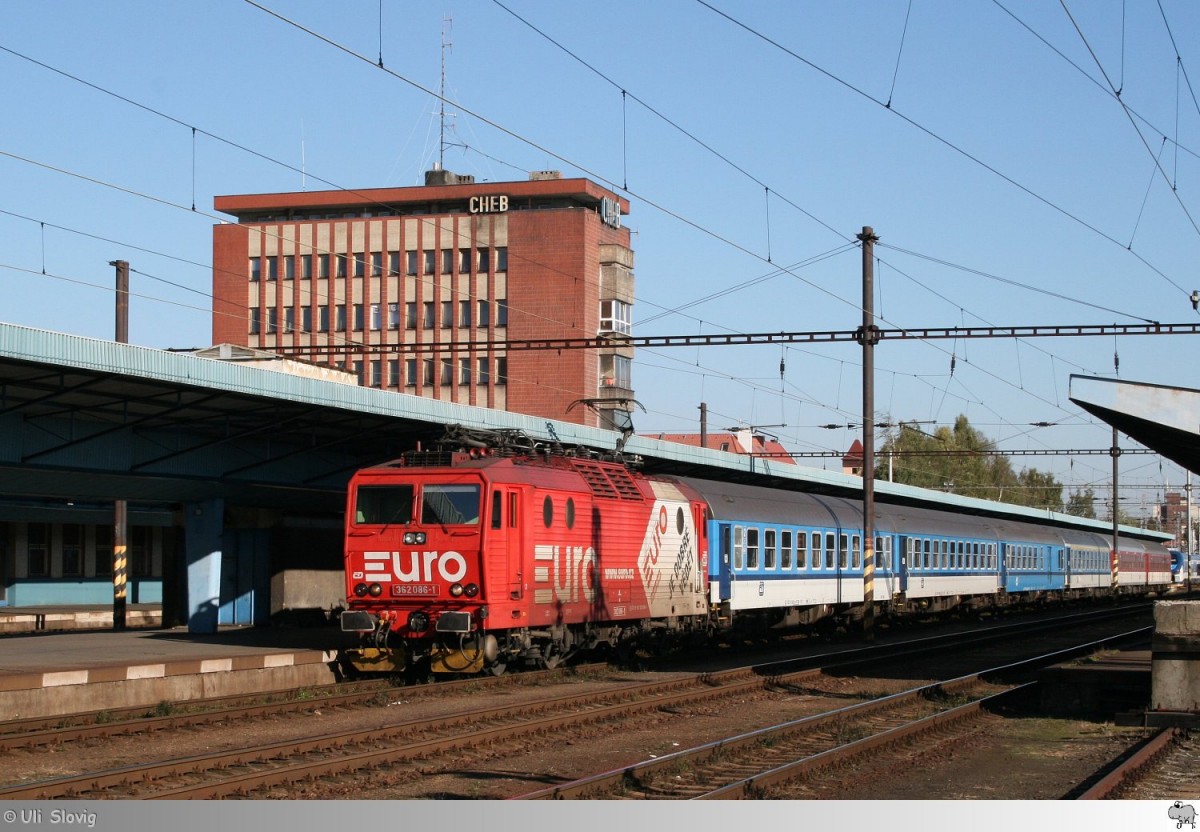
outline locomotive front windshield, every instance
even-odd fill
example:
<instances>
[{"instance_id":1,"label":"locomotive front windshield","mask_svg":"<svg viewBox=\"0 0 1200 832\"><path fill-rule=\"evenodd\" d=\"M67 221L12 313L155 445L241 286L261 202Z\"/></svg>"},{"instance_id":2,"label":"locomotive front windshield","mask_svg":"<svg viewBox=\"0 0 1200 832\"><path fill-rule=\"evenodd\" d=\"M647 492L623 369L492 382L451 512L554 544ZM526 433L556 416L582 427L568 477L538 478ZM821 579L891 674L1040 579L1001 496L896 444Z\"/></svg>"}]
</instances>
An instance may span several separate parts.
<instances>
[{"instance_id":1,"label":"locomotive front windshield","mask_svg":"<svg viewBox=\"0 0 1200 832\"><path fill-rule=\"evenodd\" d=\"M427 524L456 525L478 525L480 516L480 486L476 484L425 484L422 489L421 522Z\"/></svg>"},{"instance_id":2,"label":"locomotive front windshield","mask_svg":"<svg viewBox=\"0 0 1200 832\"><path fill-rule=\"evenodd\" d=\"M360 486L356 491L355 518L356 524L408 524L413 518L415 489L413 485L405 485L369 486Z\"/></svg>"}]
</instances>

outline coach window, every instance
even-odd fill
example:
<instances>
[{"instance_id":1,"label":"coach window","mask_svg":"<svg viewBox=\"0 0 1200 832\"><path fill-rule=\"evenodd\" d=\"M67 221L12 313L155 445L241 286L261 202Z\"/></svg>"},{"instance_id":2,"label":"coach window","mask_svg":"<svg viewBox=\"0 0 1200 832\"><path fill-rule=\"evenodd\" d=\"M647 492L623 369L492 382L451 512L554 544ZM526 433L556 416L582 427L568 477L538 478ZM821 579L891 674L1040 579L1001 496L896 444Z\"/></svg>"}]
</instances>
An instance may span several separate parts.
<instances>
[{"instance_id":1,"label":"coach window","mask_svg":"<svg viewBox=\"0 0 1200 832\"><path fill-rule=\"evenodd\" d=\"M923 555L922 562L923 568L928 569L931 567L931 555L937 542L929 539L924 539L923 544Z\"/></svg>"},{"instance_id":2,"label":"coach window","mask_svg":"<svg viewBox=\"0 0 1200 832\"><path fill-rule=\"evenodd\" d=\"M550 528L552 525L554 514L554 510L552 498L549 496L545 496L543 503L543 520L545 528Z\"/></svg>"},{"instance_id":3,"label":"coach window","mask_svg":"<svg viewBox=\"0 0 1200 832\"><path fill-rule=\"evenodd\" d=\"M764 531L764 544L763 548L764 560L764 568L769 569L774 569L776 564L776 529L768 529Z\"/></svg>"},{"instance_id":4,"label":"coach window","mask_svg":"<svg viewBox=\"0 0 1200 832\"><path fill-rule=\"evenodd\" d=\"M790 570L792 567L792 531L785 530L780 532L780 565L782 569Z\"/></svg>"},{"instance_id":5,"label":"coach window","mask_svg":"<svg viewBox=\"0 0 1200 832\"><path fill-rule=\"evenodd\" d=\"M851 568L858 571L862 566L861 541L861 536L857 534L851 536Z\"/></svg>"},{"instance_id":6,"label":"coach window","mask_svg":"<svg viewBox=\"0 0 1200 832\"><path fill-rule=\"evenodd\" d=\"M839 537L838 564L838 568L842 570L846 569L848 565L849 536L843 532Z\"/></svg>"},{"instance_id":7,"label":"coach window","mask_svg":"<svg viewBox=\"0 0 1200 832\"><path fill-rule=\"evenodd\" d=\"M748 528L746 536L746 561L748 569L758 569L759 528Z\"/></svg>"},{"instance_id":8,"label":"coach window","mask_svg":"<svg viewBox=\"0 0 1200 832\"><path fill-rule=\"evenodd\" d=\"M568 498L566 502L565 511L565 522L568 529L572 529L575 523L576 511L573 498Z\"/></svg>"},{"instance_id":9,"label":"coach window","mask_svg":"<svg viewBox=\"0 0 1200 832\"><path fill-rule=\"evenodd\" d=\"M734 557L733 566L735 570L741 570L744 566L744 528L739 526L734 526L734 536L733 555Z\"/></svg>"},{"instance_id":10,"label":"coach window","mask_svg":"<svg viewBox=\"0 0 1200 832\"><path fill-rule=\"evenodd\" d=\"M881 569L890 569L890 544L891 538L876 538L875 551L876 565Z\"/></svg>"},{"instance_id":11,"label":"coach window","mask_svg":"<svg viewBox=\"0 0 1200 832\"><path fill-rule=\"evenodd\" d=\"M807 548L808 536L806 531L797 531L797 538L796 565L798 569L807 569Z\"/></svg>"},{"instance_id":12,"label":"coach window","mask_svg":"<svg viewBox=\"0 0 1200 832\"><path fill-rule=\"evenodd\" d=\"M834 567L834 562L836 542L836 535L832 532L825 533L825 568L832 570Z\"/></svg>"}]
</instances>

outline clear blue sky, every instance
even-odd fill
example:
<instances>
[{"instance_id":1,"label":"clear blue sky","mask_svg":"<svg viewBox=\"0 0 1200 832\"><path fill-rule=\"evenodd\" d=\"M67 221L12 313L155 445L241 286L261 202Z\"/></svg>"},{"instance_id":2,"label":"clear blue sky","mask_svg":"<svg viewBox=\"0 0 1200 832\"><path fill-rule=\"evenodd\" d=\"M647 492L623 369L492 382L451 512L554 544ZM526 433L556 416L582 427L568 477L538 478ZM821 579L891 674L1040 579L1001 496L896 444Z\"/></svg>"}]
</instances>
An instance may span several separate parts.
<instances>
[{"instance_id":1,"label":"clear blue sky","mask_svg":"<svg viewBox=\"0 0 1200 832\"><path fill-rule=\"evenodd\" d=\"M554 169L604 182L630 197L637 283L635 331L642 335L854 329L859 323L861 254L848 245L866 224L880 236L876 303L883 328L1200 321L1189 300L1200 247L1200 114L1200 5L1182 0L759 2L672 0L583 3L471 0L445 2L263 0L264 9L239 0L185 3L10 0L0 5L0 283L8 322L103 338L113 336L112 259L127 259L134 269L130 340L151 347L195 347L209 344L213 195L418 184L439 153L436 89L446 59L447 168L485 180L523 179L529 170ZM1200 388L1193 336L883 343L876 352L878 416L949 423L961 413L1006 449L1102 448L1111 434L1067 400L1071 373L1114 375L1126 379ZM860 421L860 349L843 344L639 350L634 372L640 433L696 431L700 401L708 403L711 428L766 424L793 451L844 450L858 433L815 426ZM1107 488L1108 457L1017 457L1013 465L1053 471L1066 485ZM1153 502L1164 484L1180 486L1184 473L1154 456L1126 456L1122 467L1136 501Z\"/></svg>"}]
</instances>

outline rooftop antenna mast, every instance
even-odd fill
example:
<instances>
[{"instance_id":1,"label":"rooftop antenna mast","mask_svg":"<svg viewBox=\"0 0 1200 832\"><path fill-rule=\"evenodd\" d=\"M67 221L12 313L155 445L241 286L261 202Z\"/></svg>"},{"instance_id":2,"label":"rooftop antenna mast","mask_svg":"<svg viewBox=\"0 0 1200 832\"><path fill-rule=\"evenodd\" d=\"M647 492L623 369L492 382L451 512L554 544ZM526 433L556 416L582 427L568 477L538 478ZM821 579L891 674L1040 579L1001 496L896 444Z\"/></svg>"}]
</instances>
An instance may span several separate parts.
<instances>
[{"instance_id":1,"label":"rooftop antenna mast","mask_svg":"<svg viewBox=\"0 0 1200 832\"><path fill-rule=\"evenodd\" d=\"M445 101L446 69L446 53L452 44L448 38L450 29L452 29L452 16L446 15L443 20L441 43L441 75L439 95L440 101L440 128L438 170L444 170L444 151L446 146L445 133L446 122Z\"/></svg>"}]
</instances>

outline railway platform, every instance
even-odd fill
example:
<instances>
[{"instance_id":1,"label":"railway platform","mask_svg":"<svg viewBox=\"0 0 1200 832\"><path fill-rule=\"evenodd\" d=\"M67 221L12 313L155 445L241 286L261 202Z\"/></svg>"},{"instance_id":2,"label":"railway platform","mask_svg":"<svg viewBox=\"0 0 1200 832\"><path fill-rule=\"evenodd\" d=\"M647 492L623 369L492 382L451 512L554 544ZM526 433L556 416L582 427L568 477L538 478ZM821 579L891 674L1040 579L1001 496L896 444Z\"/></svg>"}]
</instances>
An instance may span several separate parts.
<instances>
[{"instance_id":1,"label":"railway platform","mask_svg":"<svg viewBox=\"0 0 1200 832\"><path fill-rule=\"evenodd\" d=\"M214 634L192 634L185 627L163 628L154 624L155 609L127 611L125 631L113 631L111 613L98 608L40 608L23 610L0 608L0 625L30 615L43 616L44 627L0 635L0 720L44 716L127 707L155 707L164 702L182 702L199 698L271 692L331 683L338 678L337 654L350 638L335 627L222 627Z\"/></svg>"}]
</instances>

